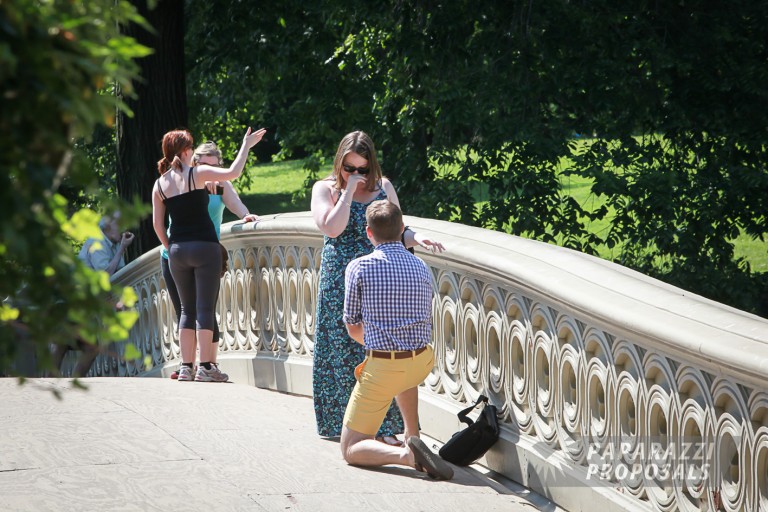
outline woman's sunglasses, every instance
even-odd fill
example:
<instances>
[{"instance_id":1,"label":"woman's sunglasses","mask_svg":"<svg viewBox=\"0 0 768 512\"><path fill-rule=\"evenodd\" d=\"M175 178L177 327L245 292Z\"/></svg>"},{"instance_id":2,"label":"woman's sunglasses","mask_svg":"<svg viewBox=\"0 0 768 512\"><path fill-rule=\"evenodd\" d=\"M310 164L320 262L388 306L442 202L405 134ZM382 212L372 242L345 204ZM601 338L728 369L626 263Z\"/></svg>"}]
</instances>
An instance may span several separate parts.
<instances>
[{"instance_id":1,"label":"woman's sunglasses","mask_svg":"<svg viewBox=\"0 0 768 512\"><path fill-rule=\"evenodd\" d=\"M361 175L365 175L369 174L370 170L368 167L356 167L344 164L342 166L344 170L345 171L351 174L355 172L356 171Z\"/></svg>"}]
</instances>

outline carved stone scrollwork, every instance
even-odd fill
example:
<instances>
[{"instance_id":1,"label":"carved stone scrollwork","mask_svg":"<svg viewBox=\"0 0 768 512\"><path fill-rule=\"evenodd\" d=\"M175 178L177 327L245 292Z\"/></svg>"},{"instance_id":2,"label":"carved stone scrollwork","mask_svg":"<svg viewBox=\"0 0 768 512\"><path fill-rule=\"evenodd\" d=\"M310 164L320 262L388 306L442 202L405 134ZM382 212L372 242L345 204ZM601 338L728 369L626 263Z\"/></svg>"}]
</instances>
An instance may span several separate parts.
<instances>
[{"instance_id":1,"label":"carved stone scrollwork","mask_svg":"<svg viewBox=\"0 0 768 512\"><path fill-rule=\"evenodd\" d=\"M410 217L405 222L414 229L427 231L449 249L441 255L416 250L431 268L435 291L432 308L435 364L419 395L444 414L425 414L421 419L425 433L441 432L440 424L483 393L500 409L505 435L481 462L495 470L516 478L568 508L583 508L585 494L592 508L682 511L714 510L745 511L768 510L768 385L764 377L768 364L768 321L728 308L604 261L558 247L466 226ZM223 225L222 241L231 253L230 270L222 280L218 313L223 332L222 357L266 359L271 365L286 364L285 380L311 365L317 284L322 238L308 213L267 216L258 225ZM173 364L179 355L174 312L159 272L158 254L150 252L119 273L119 282L133 286L137 293L139 318L131 333L131 341L158 366ZM142 361L130 362L104 355L94 364L94 375L135 375L145 370ZM274 381L263 385L291 391L291 381Z\"/></svg>"}]
</instances>

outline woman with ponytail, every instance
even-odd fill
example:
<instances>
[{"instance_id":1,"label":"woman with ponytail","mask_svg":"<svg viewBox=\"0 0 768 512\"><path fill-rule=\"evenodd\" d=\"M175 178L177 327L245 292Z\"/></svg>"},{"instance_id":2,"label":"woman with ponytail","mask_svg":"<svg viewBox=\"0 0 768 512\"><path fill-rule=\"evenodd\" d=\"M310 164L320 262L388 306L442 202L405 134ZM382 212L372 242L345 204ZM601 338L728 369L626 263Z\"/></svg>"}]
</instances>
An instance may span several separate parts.
<instances>
[{"instance_id":1,"label":"woman with ponytail","mask_svg":"<svg viewBox=\"0 0 768 512\"><path fill-rule=\"evenodd\" d=\"M187 130L174 130L165 134L162 141L163 158L157 162L160 175L153 188L152 198L153 210L153 226L156 234L169 255L170 271L177 286L181 302L181 315L179 330L182 364L178 377L179 381L225 382L228 377L211 364L211 354L216 302L222 265L220 247L214 225L208 213L208 193L204 185L205 181L228 181L239 177L243 170L250 149L262 139L266 130L262 129L252 133L249 127L237 156L229 168L201 165L193 167L194 140ZM200 350L200 365L193 375L196 347ZM170 235L166 234L165 215L167 211L171 220Z\"/></svg>"}]
</instances>

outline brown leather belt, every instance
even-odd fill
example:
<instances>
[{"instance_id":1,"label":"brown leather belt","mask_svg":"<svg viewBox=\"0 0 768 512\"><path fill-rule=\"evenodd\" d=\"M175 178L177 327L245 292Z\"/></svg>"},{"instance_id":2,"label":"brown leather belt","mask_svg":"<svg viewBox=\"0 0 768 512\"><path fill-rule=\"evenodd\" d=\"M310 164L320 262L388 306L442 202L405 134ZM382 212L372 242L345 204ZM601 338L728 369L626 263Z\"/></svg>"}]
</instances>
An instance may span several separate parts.
<instances>
[{"instance_id":1,"label":"brown leather belt","mask_svg":"<svg viewBox=\"0 0 768 512\"><path fill-rule=\"evenodd\" d=\"M405 351L386 351L370 350L366 350L366 355L373 358L396 359L404 359L417 356L426 350L427 346L425 346L418 349Z\"/></svg>"}]
</instances>

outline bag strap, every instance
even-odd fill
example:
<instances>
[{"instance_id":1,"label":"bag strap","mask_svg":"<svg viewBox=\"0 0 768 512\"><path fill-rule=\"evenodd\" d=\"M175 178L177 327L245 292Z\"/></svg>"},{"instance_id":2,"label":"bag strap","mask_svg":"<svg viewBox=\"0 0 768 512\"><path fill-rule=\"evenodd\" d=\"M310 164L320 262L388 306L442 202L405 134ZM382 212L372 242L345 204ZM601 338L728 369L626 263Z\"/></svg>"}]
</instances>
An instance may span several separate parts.
<instances>
[{"instance_id":1,"label":"bag strap","mask_svg":"<svg viewBox=\"0 0 768 512\"><path fill-rule=\"evenodd\" d=\"M483 403L488 404L488 399L485 395L480 395L476 403L466 408L458 413L458 417L461 422L466 423L469 427L474 423L471 419L467 417L468 413L478 406L479 404Z\"/></svg>"}]
</instances>

